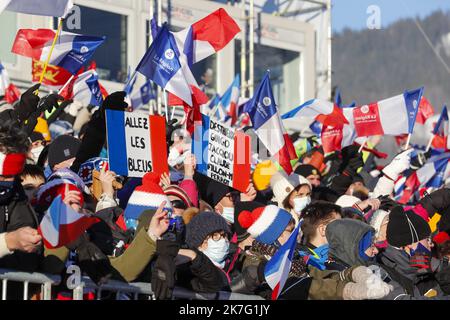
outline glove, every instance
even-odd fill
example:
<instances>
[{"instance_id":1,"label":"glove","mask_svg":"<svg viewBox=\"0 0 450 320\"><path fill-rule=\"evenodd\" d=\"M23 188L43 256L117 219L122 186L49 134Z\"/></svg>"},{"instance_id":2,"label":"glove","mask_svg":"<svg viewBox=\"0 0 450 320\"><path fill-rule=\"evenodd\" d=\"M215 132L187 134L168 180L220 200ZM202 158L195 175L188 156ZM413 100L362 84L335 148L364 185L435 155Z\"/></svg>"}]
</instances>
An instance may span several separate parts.
<instances>
[{"instance_id":1,"label":"glove","mask_svg":"<svg viewBox=\"0 0 450 320\"><path fill-rule=\"evenodd\" d=\"M351 177L356 175L357 174L357 170L363 166L364 164L361 154L357 157L353 158L349 160L347 166L344 168L343 173L344 174Z\"/></svg>"},{"instance_id":2,"label":"glove","mask_svg":"<svg viewBox=\"0 0 450 320\"><path fill-rule=\"evenodd\" d=\"M40 84L36 84L27 90L21 95L20 100L16 106L15 109L18 115L20 121L24 121L27 120L31 113L35 112L37 107L40 100L39 96L35 95L34 92L40 88Z\"/></svg>"},{"instance_id":3,"label":"glove","mask_svg":"<svg viewBox=\"0 0 450 320\"><path fill-rule=\"evenodd\" d=\"M424 153L418 153L417 157L415 157L412 159L411 160L411 169L416 170L417 170L423 166L431 156L431 148L430 150Z\"/></svg>"},{"instance_id":4,"label":"glove","mask_svg":"<svg viewBox=\"0 0 450 320\"><path fill-rule=\"evenodd\" d=\"M108 258L96 245L89 241L85 241L79 246L76 251L78 255L78 264L81 270L87 274L97 285L105 283L111 278L112 274L112 267Z\"/></svg>"},{"instance_id":5,"label":"glove","mask_svg":"<svg viewBox=\"0 0 450 320\"><path fill-rule=\"evenodd\" d=\"M102 105L102 108L105 109L115 110L122 111L126 110L128 108L128 104L125 102L126 92L122 91L118 91L113 93L108 96L107 96Z\"/></svg>"},{"instance_id":6,"label":"glove","mask_svg":"<svg viewBox=\"0 0 450 320\"><path fill-rule=\"evenodd\" d=\"M59 107L58 101L61 101L65 99L61 96L57 94L50 94L40 100L38 104L38 108L37 109L38 113L41 113L46 111L51 112L54 108L58 109Z\"/></svg>"},{"instance_id":7,"label":"glove","mask_svg":"<svg viewBox=\"0 0 450 320\"><path fill-rule=\"evenodd\" d=\"M383 298L389 294L393 290L393 286L389 285L381 280L377 282L371 283L368 285L364 283L356 283L350 282L345 285L343 292L343 300L358 300L375 299L379 299Z\"/></svg>"},{"instance_id":8,"label":"glove","mask_svg":"<svg viewBox=\"0 0 450 320\"><path fill-rule=\"evenodd\" d=\"M156 253L158 256L152 270L151 285L155 298L159 300L164 299L169 299L172 297L172 293L175 286L175 279L176 267L174 261L180 247L180 246L177 242L164 240L158 240L157 243Z\"/></svg>"},{"instance_id":9,"label":"glove","mask_svg":"<svg viewBox=\"0 0 450 320\"><path fill-rule=\"evenodd\" d=\"M73 117L75 117L77 116L79 111L83 108L83 106L80 102L76 101L68 101L67 105L66 102L65 100L63 103L60 107L62 108L64 103L65 111L65 112ZM66 107L67 106L67 109Z\"/></svg>"},{"instance_id":10,"label":"glove","mask_svg":"<svg viewBox=\"0 0 450 320\"><path fill-rule=\"evenodd\" d=\"M376 274L379 274L379 267L375 266L371 266L371 268L370 268L363 266L358 266L353 270L351 275L353 282L366 284L370 283L374 281L382 281L382 279ZM377 271L378 268L378 273Z\"/></svg>"},{"instance_id":11,"label":"glove","mask_svg":"<svg viewBox=\"0 0 450 320\"><path fill-rule=\"evenodd\" d=\"M406 170L410 167L411 157L411 153L413 152L413 148L408 150L404 151L399 154L392 160L390 164L385 167L382 171L385 176L394 181L396 181L401 173Z\"/></svg>"},{"instance_id":12,"label":"glove","mask_svg":"<svg viewBox=\"0 0 450 320\"><path fill-rule=\"evenodd\" d=\"M378 198L381 202L379 209L382 210L387 211L389 212L393 207L398 206L398 203L392 199L387 195L383 196L378 197Z\"/></svg>"}]
</instances>

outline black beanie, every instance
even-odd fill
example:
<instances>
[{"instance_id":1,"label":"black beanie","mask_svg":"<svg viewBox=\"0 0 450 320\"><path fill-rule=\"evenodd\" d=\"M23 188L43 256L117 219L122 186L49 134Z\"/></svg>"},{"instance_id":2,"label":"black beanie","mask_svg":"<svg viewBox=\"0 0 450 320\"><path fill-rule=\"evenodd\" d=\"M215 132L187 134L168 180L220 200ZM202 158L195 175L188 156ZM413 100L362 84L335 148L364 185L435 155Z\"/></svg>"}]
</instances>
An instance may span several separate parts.
<instances>
[{"instance_id":1,"label":"black beanie","mask_svg":"<svg viewBox=\"0 0 450 320\"><path fill-rule=\"evenodd\" d=\"M66 160L76 157L78 151L81 144L80 140L69 135L60 135L50 144L48 156L48 162L50 167L53 168L53 166Z\"/></svg>"},{"instance_id":2,"label":"black beanie","mask_svg":"<svg viewBox=\"0 0 450 320\"><path fill-rule=\"evenodd\" d=\"M430 236L431 235L431 231L430 227L426 221L412 210L404 211L403 207L397 206L392 209L389 215L389 221L387 227L387 242L394 247L403 247L420 241Z\"/></svg>"},{"instance_id":3,"label":"black beanie","mask_svg":"<svg viewBox=\"0 0 450 320\"><path fill-rule=\"evenodd\" d=\"M198 186L199 186L199 190L201 199L208 203L213 209L221 200L224 197L231 192L235 190L227 186L214 180L213 180L206 176L196 172L194 175L194 179Z\"/></svg>"},{"instance_id":4,"label":"black beanie","mask_svg":"<svg viewBox=\"0 0 450 320\"><path fill-rule=\"evenodd\" d=\"M437 225L438 226L438 230L442 232L442 231L447 233L450 234L450 208L446 208L442 213L441 217Z\"/></svg>"},{"instance_id":5,"label":"black beanie","mask_svg":"<svg viewBox=\"0 0 450 320\"><path fill-rule=\"evenodd\" d=\"M239 222L238 218L239 214L243 211L250 211L250 212L257 208L267 206L263 204L255 201L240 202L240 201L236 203L234 213L234 230L236 233L238 242L241 242L248 238L250 235L247 231L247 229L242 227Z\"/></svg>"},{"instance_id":6,"label":"black beanie","mask_svg":"<svg viewBox=\"0 0 450 320\"><path fill-rule=\"evenodd\" d=\"M34 131L33 131L30 136L31 143L32 142L34 142L40 140L44 140L44 138L42 134L42 133Z\"/></svg>"},{"instance_id":7,"label":"black beanie","mask_svg":"<svg viewBox=\"0 0 450 320\"><path fill-rule=\"evenodd\" d=\"M297 174L302 176L306 178L311 175L317 175L321 176L321 174L319 170L315 167L309 164L304 164L297 167L294 172Z\"/></svg>"},{"instance_id":8,"label":"black beanie","mask_svg":"<svg viewBox=\"0 0 450 320\"><path fill-rule=\"evenodd\" d=\"M186 242L190 248L198 248L202 243L208 235L214 232L222 230L230 234L231 232L229 227L226 221L220 214L212 212L202 212L197 215L193 217L191 221L186 225Z\"/></svg>"}]
</instances>

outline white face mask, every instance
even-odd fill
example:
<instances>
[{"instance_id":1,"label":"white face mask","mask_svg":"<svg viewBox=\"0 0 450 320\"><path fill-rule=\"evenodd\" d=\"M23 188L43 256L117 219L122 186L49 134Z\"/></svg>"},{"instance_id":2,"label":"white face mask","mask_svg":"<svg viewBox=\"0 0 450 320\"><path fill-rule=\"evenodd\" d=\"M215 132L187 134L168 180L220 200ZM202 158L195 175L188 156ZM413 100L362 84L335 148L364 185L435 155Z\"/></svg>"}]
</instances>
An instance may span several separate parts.
<instances>
[{"instance_id":1,"label":"white face mask","mask_svg":"<svg viewBox=\"0 0 450 320\"><path fill-rule=\"evenodd\" d=\"M227 239L223 238L218 241L214 241L213 239L208 239L207 244L208 242L208 246L207 248L203 253L215 264L223 268L225 264L225 259L228 253L229 249L229 242Z\"/></svg>"},{"instance_id":2,"label":"white face mask","mask_svg":"<svg viewBox=\"0 0 450 320\"><path fill-rule=\"evenodd\" d=\"M234 208L232 207L223 207L222 217L226 220L231 223L234 223Z\"/></svg>"},{"instance_id":3,"label":"white face mask","mask_svg":"<svg viewBox=\"0 0 450 320\"><path fill-rule=\"evenodd\" d=\"M36 163L37 163L40 155L44 148L45 147L41 145L41 146L36 147L31 150L32 157L35 162Z\"/></svg>"},{"instance_id":4,"label":"white face mask","mask_svg":"<svg viewBox=\"0 0 450 320\"><path fill-rule=\"evenodd\" d=\"M309 196L305 196L307 197L297 197L293 199L294 205L294 209L295 213L300 214L303 209L308 205L309 205L311 201L311 197Z\"/></svg>"}]
</instances>

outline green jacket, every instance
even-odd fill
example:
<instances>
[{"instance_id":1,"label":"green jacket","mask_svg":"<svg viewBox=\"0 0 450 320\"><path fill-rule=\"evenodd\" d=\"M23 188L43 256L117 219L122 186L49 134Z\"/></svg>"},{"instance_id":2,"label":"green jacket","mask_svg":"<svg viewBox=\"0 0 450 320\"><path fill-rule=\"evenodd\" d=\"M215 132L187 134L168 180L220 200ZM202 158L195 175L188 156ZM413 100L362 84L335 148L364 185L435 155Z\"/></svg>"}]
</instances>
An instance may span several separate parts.
<instances>
[{"instance_id":1,"label":"green jacket","mask_svg":"<svg viewBox=\"0 0 450 320\"><path fill-rule=\"evenodd\" d=\"M117 257L108 257L112 267L118 274L114 277L124 279L128 282L134 281L140 274L152 259L156 251L156 243L148 236L146 228L140 228L131 244L121 256ZM44 255L45 257L41 266L41 268L44 272L58 274L64 270L66 261L69 255L70 250L66 246L55 249L51 249L45 248Z\"/></svg>"}]
</instances>

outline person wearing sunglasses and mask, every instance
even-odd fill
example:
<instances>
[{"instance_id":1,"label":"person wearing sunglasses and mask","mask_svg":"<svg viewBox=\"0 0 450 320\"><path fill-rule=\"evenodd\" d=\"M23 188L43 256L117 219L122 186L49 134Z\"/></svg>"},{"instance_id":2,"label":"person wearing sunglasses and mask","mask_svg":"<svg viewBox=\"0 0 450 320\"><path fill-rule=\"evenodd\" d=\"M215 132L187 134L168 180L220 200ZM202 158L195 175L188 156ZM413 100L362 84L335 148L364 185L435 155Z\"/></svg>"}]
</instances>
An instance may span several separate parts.
<instances>
[{"instance_id":1,"label":"person wearing sunglasses and mask","mask_svg":"<svg viewBox=\"0 0 450 320\"><path fill-rule=\"evenodd\" d=\"M189 208L194 206L192 202L186 192L180 187L176 185L169 185L169 186L163 189L165 194L166 194L172 205L173 211L172 216L182 216L184 211Z\"/></svg>"},{"instance_id":2,"label":"person wearing sunglasses and mask","mask_svg":"<svg viewBox=\"0 0 450 320\"><path fill-rule=\"evenodd\" d=\"M186 226L186 243L189 249L180 249L176 259L178 284L182 286L197 292L216 292L222 290L229 290L230 279L229 274L234 265L229 257L229 252L231 231L225 219L216 213L212 212L201 212L192 219Z\"/></svg>"}]
</instances>

